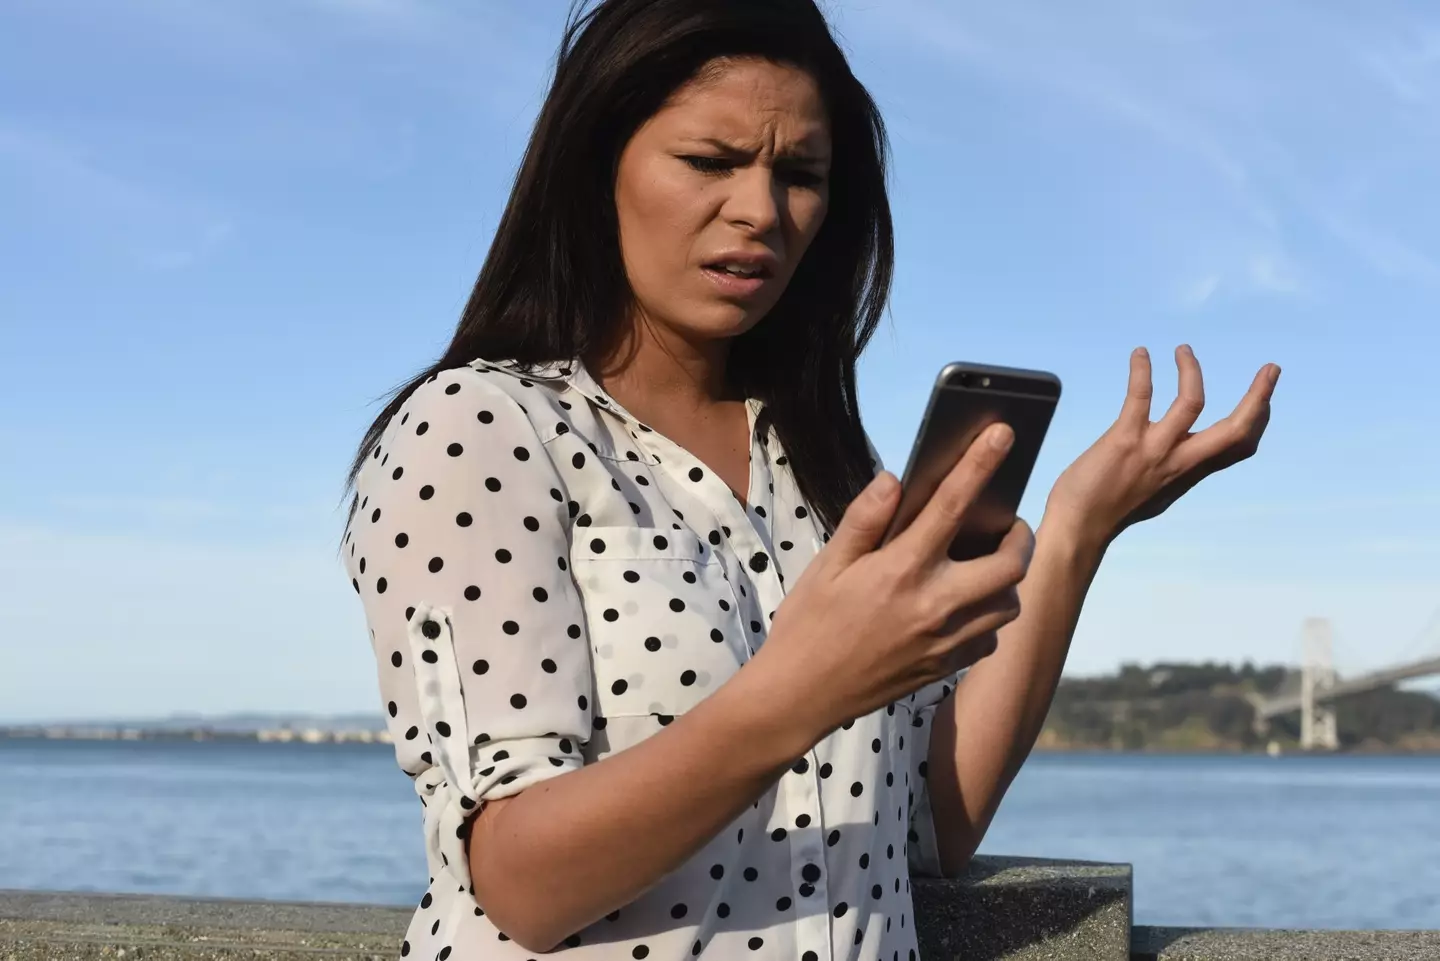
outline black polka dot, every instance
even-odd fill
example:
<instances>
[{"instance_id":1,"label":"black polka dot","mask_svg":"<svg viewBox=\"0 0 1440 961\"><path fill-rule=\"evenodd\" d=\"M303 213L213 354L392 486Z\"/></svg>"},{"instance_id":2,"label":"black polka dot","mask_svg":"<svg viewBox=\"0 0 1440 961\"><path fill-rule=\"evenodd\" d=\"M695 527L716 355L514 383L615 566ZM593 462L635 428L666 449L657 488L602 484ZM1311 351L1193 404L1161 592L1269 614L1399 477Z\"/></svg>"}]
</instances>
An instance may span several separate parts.
<instances>
[{"instance_id":1,"label":"black polka dot","mask_svg":"<svg viewBox=\"0 0 1440 961\"><path fill-rule=\"evenodd\" d=\"M428 619L422 623L422 634L426 637L432 640L439 637L440 633L440 627L437 621Z\"/></svg>"},{"instance_id":2,"label":"black polka dot","mask_svg":"<svg viewBox=\"0 0 1440 961\"><path fill-rule=\"evenodd\" d=\"M680 677L680 683L684 686L691 686L695 683L697 676L693 670L685 670Z\"/></svg>"},{"instance_id":3,"label":"black polka dot","mask_svg":"<svg viewBox=\"0 0 1440 961\"><path fill-rule=\"evenodd\" d=\"M495 558L500 564L506 564L510 562L512 558L511 552L504 548L496 549Z\"/></svg>"},{"instance_id":4,"label":"black polka dot","mask_svg":"<svg viewBox=\"0 0 1440 961\"><path fill-rule=\"evenodd\" d=\"M433 486L428 484L420 487L419 495L422 500L427 500L433 497L435 491Z\"/></svg>"},{"instance_id":5,"label":"black polka dot","mask_svg":"<svg viewBox=\"0 0 1440 961\"><path fill-rule=\"evenodd\" d=\"M502 486L500 481L494 477L487 477L485 481L486 489L492 492L497 492L501 490Z\"/></svg>"},{"instance_id":6,"label":"black polka dot","mask_svg":"<svg viewBox=\"0 0 1440 961\"><path fill-rule=\"evenodd\" d=\"M463 448L461 444L457 443L452 443L447 446L447 454L452 457L459 457L463 452Z\"/></svg>"},{"instance_id":7,"label":"black polka dot","mask_svg":"<svg viewBox=\"0 0 1440 961\"><path fill-rule=\"evenodd\" d=\"M704 473L700 467L692 467L688 474L690 480L697 483L703 479Z\"/></svg>"},{"instance_id":8,"label":"black polka dot","mask_svg":"<svg viewBox=\"0 0 1440 961\"><path fill-rule=\"evenodd\" d=\"M517 709L522 709L527 705L527 700L523 694L516 693L510 699L511 706Z\"/></svg>"},{"instance_id":9,"label":"black polka dot","mask_svg":"<svg viewBox=\"0 0 1440 961\"><path fill-rule=\"evenodd\" d=\"M387 579L382 576L376 581L376 591L381 594L385 593L388 585Z\"/></svg>"},{"instance_id":10,"label":"black polka dot","mask_svg":"<svg viewBox=\"0 0 1440 961\"><path fill-rule=\"evenodd\" d=\"M461 527L467 527L471 525L473 521L472 515L467 512L460 512L455 519L457 525Z\"/></svg>"},{"instance_id":11,"label":"black polka dot","mask_svg":"<svg viewBox=\"0 0 1440 961\"><path fill-rule=\"evenodd\" d=\"M671 610L677 613L684 611L685 607L684 601L678 598L672 598L669 604Z\"/></svg>"},{"instance_id":12,"label":"black polka dot","mask_svg":"<svg viewBox=\"0 0 1440 961\"><path fill-rule=\"evenodd\" d=\"M402 548L406 547L409 541L408 534L402 532L395 535L394 542L397 548Z\"/></svg>"},{"instance_id":13,"label":"black polka dot","mask_svg":"<svg viewBox=\"0 0 1440 961\"><path fill-rule=\"evenodd\" d=\"M492 423L494 419L493 413L487 410L482 410L477 413L477 420L482 423L487 424Z\"/></svg>"},{"instance_id":14,"label":"black polka dot","mask_svg":"<svg viewBox=\"0 0 1440 961\"><path fill-rule=\"evenodd\" d=\"M761 937L756 936L749 939L747 945L751 951L758 951L763 945L765 943Z\"/></svg>"},{"instance_id":15,"label":"black polka dot","mask_svg":"<svg viewBox=\"0 0 1440 961\"><path fill-rule=\"evenodd\" d=\"M489 668L488 661L484 659L477 659L472 666L474 673L478 675L483 675L488 672Z\"/></svg>"},{"instance_id":16,"label":"black polka dot","mask_svg":"<svg viewBox=\"0 0 1440 961\"><path fill-rule=\"evenodd\" d=\"M556 673L557 669L556 663L552 659L546 658L541 661L541 669L547 673Z\"/></svg>"},{"instance_id":17,"label":"black polka dot","mask_svg":"<svg viewBox=\"0 0 1440 961\"><path fill-rule=\"evenodd\" d=\"M512 620L507 620L502 623L502 629L505 634L513 636L519 632L519 627L518 623Z\"/></svg>"},{"instance_id":18,"label":"black polka dot","mask_svg":"<svg viewBox=\"0 0 1440 961\"><path fill-rule=\"evenodd\" d=\"M540 587L535 587L532 592L532 597L538 602L545 602L548 598L548 594L544 588Z\"/></svg>"},{"instance_id":19,"label":"black polka dot","mask_svg":"<svg viewBox=\"0 0 1440 961\"><path fill-rule=\"evenodd\" d=\"M644 642L644 645L646 649L652 652L659 651L661 648L661 642L658 637L651 636L646 638Z\"/></svg>"},{"instance_id":20,"label":"black polka dot","mask_svg":"<svg viewBox=\"0 0 1440 961\"><path fill-rule=\"evenodd\" d=\"M627 680L623 679L618 679L612 683L611 688L612 693L618 696L624 693L628 687Z\"/></svg>"},{"instance_id":21,"label":"black polka dot","mask_svg":"<svg viewBox=\"0 0 1440 961\"><path fill-rule=\"evenodd\" d=\"M523 519L523 524L527 530L534 532L539 530L539 520L532 516L528 516Z\"/></svg>"},{"instance_id":22,"label":"black polka dot","mask_svg":"<svg viewBox=\"0 0 1440 961\"><path fill-rule=\"evenodd\" d=\"M415 432L418 435L424 435L428 430L428 422L422 422L417 425Z\"/></svg>"},{"instance_id":23,"label":"black polka dot","mask_svg":"<svg viewBox=\"0 0 1440 961\"><path fill-rule=\"evenodd\" d=\"M444 562L441 557L435 556L437 557L432 557L428 563L428 570L432 573L437 573L444 567Z\"/></svg>"},{"instance_id":24,"label":"black polka dot","mask_svg":"<svg viewBox=\"0 0 1440 961\"><path fill-rule=\"evenodd\" d=\"M597 538L591 539L590 546L593 553L603 553L606 549L606 545L603 539Z\"/></svg>"},{"instance_id":25,"label":"black polka dot","mask_svg":"<svg viewBox=\"0 0 1440 961\"><path fill-rule=\"evenodd\" d=\"M812 863L808 863L802 867L801 875L803 879L808 882L813 883L818 882L822 873L818 865Z\"/></svg>"},{"instance_id":26,"label":"black polka dot","mask_svg":"<svg viewBox=\"0 0 1440 961\"><path fill-rule=\"evenodd\" d=\"M481 591L479 587L474 585L468 585L464 591L465 600L472 601L478 600L481 595Z\"/></svg>"}]
</instances>

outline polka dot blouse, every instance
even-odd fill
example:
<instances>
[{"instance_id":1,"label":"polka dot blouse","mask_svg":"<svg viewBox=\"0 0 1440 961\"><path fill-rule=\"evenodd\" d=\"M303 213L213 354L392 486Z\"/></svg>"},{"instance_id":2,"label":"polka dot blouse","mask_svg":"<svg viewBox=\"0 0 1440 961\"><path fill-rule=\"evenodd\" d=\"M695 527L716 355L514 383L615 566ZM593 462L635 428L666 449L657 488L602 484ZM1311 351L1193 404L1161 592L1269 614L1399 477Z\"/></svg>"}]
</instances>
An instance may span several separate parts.
<instances>
[{"instance_id":1,"label":"polka dot blouse","mask_svg":"<svg viewBox=\"0 0 1440 961\"><path fill-rule=\"evenodd\" d=\"M509 960L533 956L496 928L471 892L463 840L468 819L486 800L509 796L641 742L724 684L764 643L773 613L828 535L801 497L774 435L756 436L757 401L749 401L750 481L745 503L692 454L632 417L576 362L523 373L503 363L478 361L431 377L399 409L358 478L358 502L343 541L346 570L365 608L396 757L422 801L430 882L399 949L402 957ZM593 961L628 959L915 960L916 945L909 877L940 875L924 775L931 718L954 678L844 724L797 761L761 799L640 899L568 937L556 951Z\"/></svg>"}]
</instances>

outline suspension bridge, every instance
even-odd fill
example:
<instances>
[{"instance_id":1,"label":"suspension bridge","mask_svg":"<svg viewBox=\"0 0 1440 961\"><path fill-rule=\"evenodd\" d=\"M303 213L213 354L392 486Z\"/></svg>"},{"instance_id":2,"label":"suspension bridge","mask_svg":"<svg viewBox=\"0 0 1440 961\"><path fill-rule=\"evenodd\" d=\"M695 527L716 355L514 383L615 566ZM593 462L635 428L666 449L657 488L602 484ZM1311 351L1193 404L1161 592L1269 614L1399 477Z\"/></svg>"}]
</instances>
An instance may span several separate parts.
<instances>
[{"instance_id":1,"label":"suspension bridge","mask_svg":"<svg viewBox=\"0 0 1440 961\"><path fill-rule=\"evenodd\" d=\"M1440 674L1440 655L1431 655L1395 664L1360 675L1342 679L1335 669L1332 626L1327 618L1310 618L1305 621L1303 632L1304 653L1298 690L1291 690L1268 696L1256 694L1249 698L1255 709L1256 730L1264 735L1273 719L1298 711L1301 718L1300 745L1303 750L1337 750L1339 745L1335 706L1341 698L1390 687L1404 680ZM1439 611L1430 628L1440 626Z\"/></svg>"}]
</instances>

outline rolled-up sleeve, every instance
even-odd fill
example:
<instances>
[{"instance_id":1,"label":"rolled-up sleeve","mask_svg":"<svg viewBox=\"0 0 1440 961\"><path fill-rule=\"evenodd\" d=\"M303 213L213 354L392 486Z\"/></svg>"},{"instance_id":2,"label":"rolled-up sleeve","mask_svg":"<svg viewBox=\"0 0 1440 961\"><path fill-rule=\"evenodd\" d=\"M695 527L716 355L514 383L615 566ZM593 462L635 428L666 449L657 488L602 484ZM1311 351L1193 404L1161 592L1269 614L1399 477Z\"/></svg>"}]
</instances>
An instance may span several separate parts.
<instances>
[{"instance_id":1,"label":"rolled-up sleeve","mask_svg":"<svg viewBox=\"0 0 1440 961\"><path fill-rule=\"evenodd\" d=\"M565 487L528 415L512 397L469 367L441 373L418 389L395 416L357 482L357 503L343 547L353 586L362 599L377 660L380 686L399 763L411 775L425 808L427 851L464 886L470 883L464 845L471 817L489 800L514 795L541 781L581 767L581 745L590 739L593 674L580 599L569 569L569 525Z\"/></svg>"}]
</instances>

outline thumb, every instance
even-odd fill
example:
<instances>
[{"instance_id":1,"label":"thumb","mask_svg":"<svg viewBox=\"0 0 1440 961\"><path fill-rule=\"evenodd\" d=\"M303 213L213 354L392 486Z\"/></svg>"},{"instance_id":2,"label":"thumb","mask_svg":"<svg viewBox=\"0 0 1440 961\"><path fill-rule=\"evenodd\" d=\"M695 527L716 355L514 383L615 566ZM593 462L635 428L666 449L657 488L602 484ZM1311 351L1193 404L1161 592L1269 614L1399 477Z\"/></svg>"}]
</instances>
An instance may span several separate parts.
<instances>
[{"instance_id":1,"label":"thumb","mask_svg":"<svg viewBox=\"0 0 1440 961\"><path fill-rule=\"evenodd\" d=\"M873 550L878 546L895 512L900 484L892 473L881 470L849 505L827 546L826 553L843 566L847 566Z\"/></svg>"}]
</instances>

